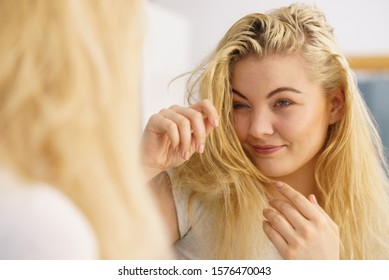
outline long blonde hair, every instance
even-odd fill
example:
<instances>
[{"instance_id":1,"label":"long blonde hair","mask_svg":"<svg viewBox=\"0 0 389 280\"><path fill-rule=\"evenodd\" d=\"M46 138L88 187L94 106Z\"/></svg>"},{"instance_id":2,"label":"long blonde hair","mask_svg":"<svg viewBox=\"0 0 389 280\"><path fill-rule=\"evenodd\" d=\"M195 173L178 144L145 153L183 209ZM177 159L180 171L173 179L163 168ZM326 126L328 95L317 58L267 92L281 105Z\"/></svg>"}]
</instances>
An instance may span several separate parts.
<instances>
[{"instance_id":1,"label":"long blonde hair","mask_svg":"<svg viewBox=\"0 0 389 280\"><path fill-rule=\"evenodd\" d=\"M67 195L83 212L93 227L98 241L101 259L163 258L167 256L168 243L160 220L150 195L140 179L138 163L138 151L140 129L139 94L142 10L140 1L135 0L121 1L80 1L76 0L58 1L8 0L0 3L0 164L15 171L19 176L30 182L47 182Z\"/></svg>"},{"instance_id":2,"label":"long blonde hair","mask_svg":"<svg viewBox=\"0 0 389 280\"><path fill-rule=\"evenodd\" d=\"M327 139L317 163L315 174L318 189L323 200L322 206L335 222L339 225L341 237L341 259L389 259L389 203L386 191L389 185L386 173L388 169L383 154L383 146L375 128L374 123L358 90L354 75L338 46L333 34L333 29L319 10L312 6L301 4L293 4L288 7L278 9L266 14L251 14L244 17L234 24L219 43L215 51L191 75L188 101L193 102L196 98L212 100L220 115L220 128L213 131L207 141L204 155L195 155L185 164L175 170L173 174L174 186L192 191L192 197L200 200L208 213L212 213L213 239L214 248L209 251L214 253L211 258L231 259L262 258L266 257L268 242L261 228L263 208L267 205L266 186L270 181L260 173L245 155L234 130L232 114L232 104L230 79L236 62L251 54L261 57L273 54L301 55L308 63L310 73L328 96L340 91L344 94L345 104L340 121L329 127Z\"/></svg>"}]
</instances>

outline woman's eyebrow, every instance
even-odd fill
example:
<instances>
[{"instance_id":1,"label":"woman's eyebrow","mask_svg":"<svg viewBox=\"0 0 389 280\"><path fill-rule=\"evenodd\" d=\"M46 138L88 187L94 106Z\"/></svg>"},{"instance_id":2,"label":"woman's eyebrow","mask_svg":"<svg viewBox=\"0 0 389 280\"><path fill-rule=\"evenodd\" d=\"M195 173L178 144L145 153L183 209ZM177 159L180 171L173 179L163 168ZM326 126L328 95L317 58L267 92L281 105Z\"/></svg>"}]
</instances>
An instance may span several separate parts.
<instances>
[{"instance_id":1,"label":"woman's eyebrow","mask_svg":"<svg viewBox=\"0 0 389 280\"><path fill-rule=\"evenodd\" d=\"M301 94L302 92L294 88L290 87L280 87L274 90L269 93L268 92L267 98L269 98L276 94L277 94L284 91L288 91L296 93ZM247 100L249 99L244 95L238 91L236 89L232 88L232 93L235 94L240 97Z\"/></svg>"},{"instance_id":2,"label":"woman's eyebrow","mask_svg":"<svg viewBox=\"0 0 389 280\"><path fill-rule=\"evenodd\" d=\"M233 88L232 89L232 93L235 94L240 97L246 100L248 100L248 98L238 91Z\"/></svg>"},{"instance_id":3,"label":"woman's eyebrow","mask_svg":"<svg viewBox=\"0 0 389 280\"><path fill-rule=\"evenodd\" d=\"M299 94L303 93L302 92L296 89L289 87L280 87L270 92L267 96L267 98L269 98L276 94L281 93L279 92L287 91L294 92Z\"/></svg>"}]
</instances>

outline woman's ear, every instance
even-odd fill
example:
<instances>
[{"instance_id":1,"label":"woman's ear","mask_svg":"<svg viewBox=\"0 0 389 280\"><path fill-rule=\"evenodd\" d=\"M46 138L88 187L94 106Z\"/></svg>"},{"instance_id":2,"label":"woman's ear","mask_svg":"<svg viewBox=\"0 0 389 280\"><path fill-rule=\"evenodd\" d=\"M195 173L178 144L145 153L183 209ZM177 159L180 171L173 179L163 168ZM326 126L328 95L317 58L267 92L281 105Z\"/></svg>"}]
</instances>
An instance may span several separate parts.
<instances>
[{"instance_id":1,"label":"woman's ear","mask_svg":"<svg viewBox=\"0 0 389 280\"><path fill-rule=\"evenodd\" d=\"M337 122L341 117L343 111L344 103L345 99L343 91L338 90L334 95L333 94L330 100L330 111L329 124L333 124Z\"/></svg>"}]
</instances>

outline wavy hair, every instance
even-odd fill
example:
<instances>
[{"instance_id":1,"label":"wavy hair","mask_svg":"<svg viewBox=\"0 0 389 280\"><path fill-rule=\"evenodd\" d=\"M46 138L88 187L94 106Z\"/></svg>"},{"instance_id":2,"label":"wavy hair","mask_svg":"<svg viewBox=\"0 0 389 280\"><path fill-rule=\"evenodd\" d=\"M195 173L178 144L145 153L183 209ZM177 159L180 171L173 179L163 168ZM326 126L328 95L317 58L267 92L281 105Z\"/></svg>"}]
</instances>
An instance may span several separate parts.
<instances>
[{"instance_id":1,"label":"wavy hair","mask_svg":"<svg viewBox=\"0 0 389 280\"><path fill-rule=\"evenodd\" d=\"M206 211L212 215L213 241L214 247L210 251L215 253L209 258L231 259L265 258L268 244L267 238L262 231L262 209L268 206L266 187L270 181L250 161L245 154L234 131L230 79L236 62L250 55L255 55L260 59L272 54L288 55L299 55L305 59L312 77L323 89L328 96L340 91L344 96L345 102L340 121L328 127L328 135L315 169L316 184L322 198L322 206L339 227L341 238L341 259L389 259L389 204L387 192L388 182L387 171L382 144L374 123L358 90L355 77L337 43L331 27L322 12L315 7L304 4L293 4L264 14L250 14L237 21L224 36L213 53L190 76L188 103L198 99L211 99L220 115L220 128L213 131L207 140L205 151L203 155L196 154L187 162L173 171L173 183L179 188L189 190L194 198L201 200Z\"/></svg>"},{"instance_id":2,"label":"wavy hair","mask_svg":"<svg viewBox=\"0 0 389 280\"><path fill-rule=\"evenodd\" d=\"M76 0L58 1L11 0L0 2L0 161L2 167L9 168L28 182L47 182L70 198L86 216L95 232L99 246L100 257L104 259L163 258L167 255L168 244L162 224L150 196L139 177L138 148L140 134L139 94L142 10L140 1L80 1Z\"/></svg>"}]
</instances>

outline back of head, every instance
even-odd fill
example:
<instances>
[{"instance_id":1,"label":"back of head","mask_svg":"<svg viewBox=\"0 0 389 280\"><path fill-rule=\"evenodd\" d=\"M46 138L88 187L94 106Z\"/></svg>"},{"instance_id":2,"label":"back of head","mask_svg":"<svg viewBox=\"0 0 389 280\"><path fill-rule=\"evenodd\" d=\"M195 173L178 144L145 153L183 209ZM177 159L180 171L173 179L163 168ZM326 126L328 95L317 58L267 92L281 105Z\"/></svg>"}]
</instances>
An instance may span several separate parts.
<instances>
[{"instance_id":1,"label":"back of head","mask_svg":"<svg viewBox=\"0 0 389 280\"><path fill-rule=\"evenodd\" d=\"M0 93L0 165L10 168L27 181L41 181L49 183L69 196L88 218L96 233L102 258L153 258L166 256L167 243L164 234L155 237L154 232L161 232L161 223L139 175L137 149L140 125L139 106L139 80L141 37L140 31L142 12L140 1L50 1L10 0L0 2Z\"/></svg>"}]
</instances>

